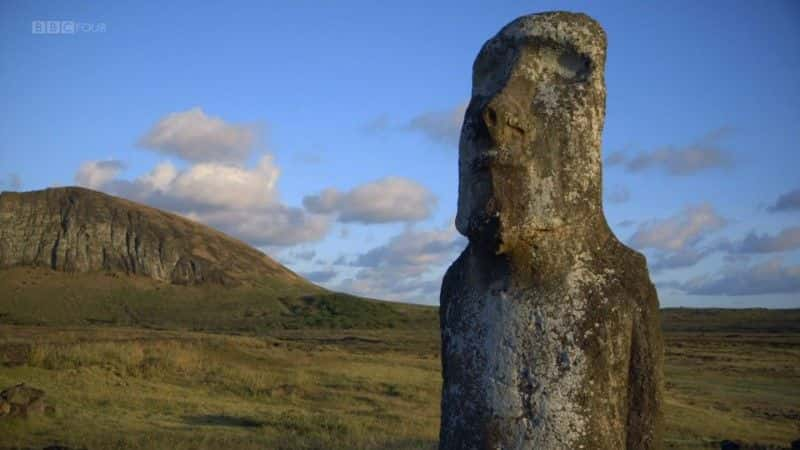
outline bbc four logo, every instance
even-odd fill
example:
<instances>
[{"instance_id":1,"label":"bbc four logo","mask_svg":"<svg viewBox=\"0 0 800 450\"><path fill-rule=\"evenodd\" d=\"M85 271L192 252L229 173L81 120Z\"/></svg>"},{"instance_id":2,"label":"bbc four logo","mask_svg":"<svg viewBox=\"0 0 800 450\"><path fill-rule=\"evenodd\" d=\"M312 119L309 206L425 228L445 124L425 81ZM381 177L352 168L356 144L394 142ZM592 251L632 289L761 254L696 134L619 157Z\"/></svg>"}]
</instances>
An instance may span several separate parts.
<instances>
[{"instance_id":1,"label":"bbc four logo","mask_svg":"<svg viewBox=\"0 0 800 450\"><path fill-rule=\"evenodd\" d=\"M89 33L101 33L106 31L106 23L87 23L71 21L43 20L32 20L31 30L33 34L66 34Z\"/></svg>"}]
</instances>

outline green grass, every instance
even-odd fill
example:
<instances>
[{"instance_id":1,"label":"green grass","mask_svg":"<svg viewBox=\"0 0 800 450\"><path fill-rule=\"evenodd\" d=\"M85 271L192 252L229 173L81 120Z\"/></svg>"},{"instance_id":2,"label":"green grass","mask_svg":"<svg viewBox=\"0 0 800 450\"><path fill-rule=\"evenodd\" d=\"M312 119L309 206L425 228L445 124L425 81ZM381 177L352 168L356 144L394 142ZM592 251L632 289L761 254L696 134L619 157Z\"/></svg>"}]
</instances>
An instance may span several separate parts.
<instances>
[{"instance_id":1,"label":"green grass","mask_svg":"<svg viewBox=\"0 0 800 450\"><path fill-rule=\"evenodd\" d=\"M0 304L0 324L65 326L80 325L132 326L157 329L178 329L198 331L261 333L282 329L324 328L328 329L433 328L437 326L438 314L435 308L378 301L328 291L312 285L279 283L269 279L257 284L230 288L216 285L182 286L160 283L147 278L113 273L70 274L42 268L18 267L0 271L0 291L4 292Z\"/></svg>"},{"instance_id":2,"label":"green grass","mask_svg":"<svg viewBox=\"0 0 800 450\"><path fill-rule=\"evenodd\" d=\"M0 446L40 446L55 443L92 448L342 448L434 448L438 427L438 408L431 408L431 401L439 397L438 358L429 352L433 335L422 337L418 333L398 332L390 337L405 342L409 348L402 349L381 333L361 332L357 340L333 333L297 336L289 333L279 337L222 336L198 333L106 328L83 329L15 328L3 329L6 367L0 370L0 385L11 385L22 381L45 390L56 408L56 416L0 423Z\"/></svg>"},{"instance_id":3,"label":"green grass","mask_svg":"<svg viewBox=\"0 0 800 450\"><path fill-rule=\"evenodd\" d=\"M56 443L86 449L436 449L439 420L440 376L438 314L436 308L383 302L338 294L308 285L265 282L235 288L173 286L138 277L109 274L69 274L38 268L17 268L0 271L0 389L22 382L44 390L56 409L55 415L0 421L0 448L39 448ZM755 448L786 448L800 433L800 310L698 310L675 308L661 311L667 339L666 448L718 448L722 439L739 440Z\"/></svg>"},{"instance_id":4,"label":"green grass","mask_svg":"<svg viewBox=\"0 0 800 450\"><path fill-rule=\"evenodd\" d=\"M22 382L44 389L57 410L54 416L0 421L0 447L40 447L55 443L92 449L210 449L214 448L359 449L435 449L439 419L440 373L437 330L286 330L262 336L236 336L192 332L103 327L68 328L7 326L0 329L0 387ZM781 448L800 436L800 334L669 333L667 351L666 448L718 448L722 439L734 439L762 448Z\"/></svg>"},{"instance_id":5,"label":"green grass","mask_svg":"<svg viewBox=\"0 0 800 450\"><path fill-rule=\"evenodd\" d=\"M667 346L665 375L667 382L666 414L668 427L667 444L675 448L718 448L718 442L724 439L739 440L756 447L788 448L791 441L800 438L800 334L667 333Z\"/></svg>"}]
</instances>

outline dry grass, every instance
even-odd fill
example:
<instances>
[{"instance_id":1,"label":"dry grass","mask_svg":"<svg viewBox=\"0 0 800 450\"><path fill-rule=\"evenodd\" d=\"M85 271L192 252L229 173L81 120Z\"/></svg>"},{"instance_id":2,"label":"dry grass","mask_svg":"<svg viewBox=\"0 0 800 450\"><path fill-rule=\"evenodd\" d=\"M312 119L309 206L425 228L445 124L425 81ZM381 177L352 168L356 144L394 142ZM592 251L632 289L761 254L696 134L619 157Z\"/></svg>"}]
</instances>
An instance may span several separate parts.
<instances>
[{"instance_id":1,"label":"dry grass","mask_svg":"<svg viewBox=\"0 0 800 450\"><path fill-rule=\"evenodd\" d=\"M438 362L432 355L424 356L383 349L378 354L323 344L269 337L261 338L149 331L100 329L56 331L51 335L40 329L5 335L5 348L17 348L8 362L22 364L0 370L0 384L9 385L23 381L45 390L57 409L56 417L0 423L0 446L43 446L54 442L90 448L397 448L434 448L438 429L438 410L430 408L431 399L438 397Z\"/></svg>"},{"instance_id":2,"label":"dry grass","mask_svg":"<svg viewBox=\"0 0 800 450\"><path fill-rule=\"evenodd\" d=\"M115 328L4 327L0 329L0 353L6 366L0 368L0 386L9 386L22 381L45 390L56 407L56 416L0 422L0 447L29 447L57 443L92 449L209 449L213 448L394 449L436 448L438 427L440 376L436 330L290 331L259 337ZM718 448L721 439L734 439L762 448L788 447L788 442L800 436L800 335L748 334L668 334L667 373L667 448Z\"/></svg>"},{"instance_id":3,"label":"dry grass","mask_svg":"<svg viewBox=\"0 0 800 450\"><path fill-rule=\"evenodd\" d=\"M719 448L718 442L723 439L738 440L752 448L788 448L791 441L800 438L800 334L788 334L668 333L666 359L668 444L674 448Z\"/></svg>"}]
</instances>

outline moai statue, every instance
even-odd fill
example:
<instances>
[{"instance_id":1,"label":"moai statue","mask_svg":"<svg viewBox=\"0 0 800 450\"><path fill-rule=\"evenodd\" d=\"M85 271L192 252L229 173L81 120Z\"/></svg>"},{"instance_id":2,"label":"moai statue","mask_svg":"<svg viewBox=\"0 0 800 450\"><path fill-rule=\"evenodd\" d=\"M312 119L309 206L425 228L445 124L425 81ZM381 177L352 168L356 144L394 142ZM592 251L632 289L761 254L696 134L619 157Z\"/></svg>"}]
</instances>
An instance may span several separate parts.
<instances>
[{"instance_id":1,"label":"moai statue","mask_svg":"<svg viewBox=\"0 0 800 450\"><path fill-rule=\"evenodd\" d=\"M662 383L663 348L657 294L649 278L645 258L616 240L603 215L601 195L601 136L605 112L604 66L606 57L606 36L601 26L587 15L562 12L527 15L510 23L484 45L473 65L472 99L466 112L460 140L457 229L469 239L469 245L446 273L441 292L441 319L443 382L440 450L495 449L656 449L662 446Z\"/></svg>"}]
</instances>

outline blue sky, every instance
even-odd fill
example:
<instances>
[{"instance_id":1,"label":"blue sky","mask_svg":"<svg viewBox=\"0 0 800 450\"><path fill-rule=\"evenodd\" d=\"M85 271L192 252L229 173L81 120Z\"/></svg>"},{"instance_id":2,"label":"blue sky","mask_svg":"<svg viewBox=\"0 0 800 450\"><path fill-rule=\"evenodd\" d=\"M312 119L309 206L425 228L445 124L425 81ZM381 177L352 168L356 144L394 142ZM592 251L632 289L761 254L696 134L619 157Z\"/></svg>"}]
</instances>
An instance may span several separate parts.
<instances>
[{"instance_id":1,"label":"blue sky","mask_svg":"<svg viewBox=\"0 0 800 450\"><path fill-rule=\"evenodd\" d=\"M606 215L618 238L646 253L663 306L800 307L800 82L800 5L796 2L554 2L346 2L151 2L5 1L0 10L0 190L25 190L79 184L173 210L251 242L297 271L330 288L387 299L437 303L441 275L465 243L452 228L457 193L457 138L461 115L470 94L471 64L481 44L518 15L556 9L587 12L605 26L609 42L607 68L608 112L604 134ZM34 34L34 21L73 21L74 34Z\"/></svg>"}]
</instances>

